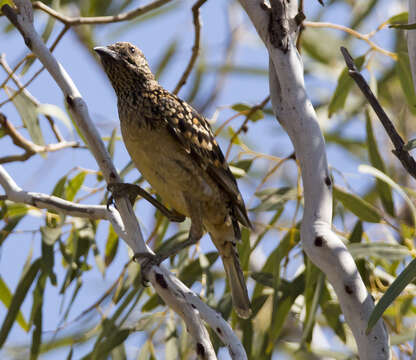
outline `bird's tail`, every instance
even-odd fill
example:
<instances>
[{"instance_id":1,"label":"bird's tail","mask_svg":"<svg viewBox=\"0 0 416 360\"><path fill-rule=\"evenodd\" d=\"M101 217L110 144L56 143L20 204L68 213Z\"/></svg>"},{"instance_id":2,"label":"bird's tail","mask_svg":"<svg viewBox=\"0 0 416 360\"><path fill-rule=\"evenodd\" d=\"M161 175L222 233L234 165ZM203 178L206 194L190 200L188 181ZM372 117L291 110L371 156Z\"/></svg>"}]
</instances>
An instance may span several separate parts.
<instances>
[{"instance_id":1,"label":"bird's tail","mask_svg":"<svg viewBox=\"0 0 416 360\"><path fill-rule=\"evenodd\" d=\"M237 252L233 249L232 255L228 257L223 256L222 259L225 270L231 291L233 303L235 309L239 317L246 319L250 317L251 313L250 302L248 295L245 279L241 268Z\"/></svg>"},{"instance_id":2,"label":"bird's tail","mask_svg":"<svg viewBox=\"0 0 416 360\"><path fill-rule=\"evenodd\" d=\"M217 231L210 231L211 237L221 256L224 267L230 288L234 307L239 317L246 319L251 315L250 301L248 295L245 279L241 268L239 258L236 247L236 241L234 237L234 232L231 226L225 231L220 231L216 228Z\"/></svg>"}]
</instances>

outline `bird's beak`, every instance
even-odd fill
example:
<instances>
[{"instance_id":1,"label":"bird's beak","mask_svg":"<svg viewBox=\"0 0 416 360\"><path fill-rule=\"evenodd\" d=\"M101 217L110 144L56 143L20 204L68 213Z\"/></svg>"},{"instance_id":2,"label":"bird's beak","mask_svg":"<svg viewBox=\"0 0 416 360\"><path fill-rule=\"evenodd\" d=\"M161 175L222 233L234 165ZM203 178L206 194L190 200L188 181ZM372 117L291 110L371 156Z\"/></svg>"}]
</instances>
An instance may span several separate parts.
<instances>
[{"instance_id":1,"label":"bird's beak","mask_svg":"<svg viewBox=\"0 0 416 360\"><path fill-rule=\"evenodd\" d=\"M97 46L99 47L95 47L94 50L100 57L110 57L115 60L118 60L119 58L119 57L118 53L112 50L105 46Z\"/></svg>"}]
</instances>

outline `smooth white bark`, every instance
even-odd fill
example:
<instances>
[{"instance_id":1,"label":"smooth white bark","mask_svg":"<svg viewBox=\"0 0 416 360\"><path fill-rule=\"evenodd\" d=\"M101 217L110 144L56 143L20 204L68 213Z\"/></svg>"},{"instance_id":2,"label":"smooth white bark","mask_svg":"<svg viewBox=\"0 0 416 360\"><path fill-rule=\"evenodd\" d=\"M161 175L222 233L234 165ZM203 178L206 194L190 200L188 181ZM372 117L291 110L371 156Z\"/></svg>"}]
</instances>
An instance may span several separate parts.
<instances>
[{"instance_id":1,"label":"smooth white bark","mask_svg":"<svg viewBox=\"0 0 416 360\"><path fill-rule=\"evenodd\" d=\"M58 198L58 197L45 194L25 191L20 188L6 171L3 166L0 165L0 184L4 190L8 200L15 202L27 204L37 208L53 210L75 217L86 217L92 219L107 219L107 211L105 206L101 205L89 205L79 204Z\"/></svg>"},{"instance_id":2,"label":"smooth white bark","mask_svg":"<svg viewBox=\"0 0 416 360\"><path fill-rule=\"evenodd\" d=\"M217 333L229 350L232 359L247 359L243 346L226 321L222 317L203 302L188 288L164 267L153 265L147 275L155 290L169 307L173 309L185 322L188 330L196 344L196 351L199 357L205 359L216 359L216 355L211 343L208 333L202 321L206 321ZM100 168L107 183L112 182L120 182L120 178L98 133L90 118L87 106L81 95L70 77L62 66L53 56L45 45L34 27L32 6L29 0L14 0L19 13L10 19L21 33L27 45L39 59L57 83L64 95L73 116ZM144 241L136 217L127 198L116 199L117 210L110 211L108 216L118 234L125 240L135 253L142 252L151 252Z\"/></svg>"},{"instance_id":3,"label":"smooth white bark","mask_svg":"<svg viewBox=\"0 0 416 360\"><path fill-rule=\"evenodd\" d=\"M304 81L303 66L299 53L291 41L287 54L270 44L268 31L269 13L262 8L263 0L239 0L249 16L259 35L265 44L269 54L269 70L270 92L274 112L278 120L287 132L295 148L296 156L300 164L304 189L304 211L301 232L302 245L309 258L325 273L336 292L346 321L354 334L361 360L378 360L390 358L389 337L382 320L379 321L370 333L366 336L367 321L374 307L373 301L362 280L352 257L343 243L331 229L332 207L332 181L329 174L324 140L318 123L316 114L306 92Z\"/></svg>"}]
</instances>

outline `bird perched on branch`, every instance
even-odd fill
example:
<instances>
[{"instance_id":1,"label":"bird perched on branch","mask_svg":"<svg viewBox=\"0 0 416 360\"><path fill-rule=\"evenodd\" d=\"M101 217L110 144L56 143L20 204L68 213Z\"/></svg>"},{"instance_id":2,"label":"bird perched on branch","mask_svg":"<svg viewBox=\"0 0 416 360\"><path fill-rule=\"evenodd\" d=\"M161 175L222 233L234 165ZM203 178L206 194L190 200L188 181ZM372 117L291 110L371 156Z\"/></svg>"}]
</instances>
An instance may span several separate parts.
<instances>
[{"instance_id":1,"label":"bird perched on branch","mask_svg":"<svg viewBox=\"0 0 416 360\"><path fill-rule=\"evenodd\" d=\"M141 49L127 42L119 42L109 46L94 48L98 55L117 95L118 101L118 110L124 143L135 165L152 187L173 210L170 212L165 208L161 210L170 218L180 220L184 214L192 220L188 240L182 244L181 248L196 243L202 236L205 228L208 231L222 259L231 290L234 306L238 315L244 318L250 317L251 311L245 281L240 265L235 242L241 237L239 223L251 228L244 203L235 180L215 139L210 126L206 119L183 100L163 88L156 80ZM122 186L115 186L111 189L121 191Z\"/></svg>"}]
</instances>

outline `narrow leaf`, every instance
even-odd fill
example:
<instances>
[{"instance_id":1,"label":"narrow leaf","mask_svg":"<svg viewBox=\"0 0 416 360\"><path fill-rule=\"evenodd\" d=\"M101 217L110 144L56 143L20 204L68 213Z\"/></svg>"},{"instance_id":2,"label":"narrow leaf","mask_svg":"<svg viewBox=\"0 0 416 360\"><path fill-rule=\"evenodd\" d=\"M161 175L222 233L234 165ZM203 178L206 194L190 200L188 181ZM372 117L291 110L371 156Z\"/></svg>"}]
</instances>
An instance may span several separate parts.
<instances>
[{"instance_id":1,"label":"narrow leaf","mask_svg":"<svg viewBox=\"0 0 416 360\"><path fill-rule=\"evenodd\" d=\"M329 104L328 109L328 117L330 117L340 109L344 108L345 103L354 81L348 74L348 69L345 67L342 72L338 79L337 86ZM360 71L365 59L365 55L359 57L354 60L355 64Z\"/></svg>"},{"instance_id":2,"label":"narrow leaf","mask_svg":"<svg viewBox=\"0 0 416 360\"><path fill-rule=\"evenodd\" d=\"M416 115L416 96L414 86L413 88L412 73L410 67L410 63L408 54L404 52L398 52L398 59L395 66L395 69L400 81L401 86L406 98L410 112L414 115Z\"/></svg>"},{"instance_id":3,"label":"narrow leaf","mask_svg":"<svg viewBox=\"0 0 416 360\"><path fill-rule=\"evenodd\" d=\"M87 172L82 171L70 180L68 182L66 189L66 199L69 201L73 201L77 193L81 187L85 179L86 173Z\"/></svg>"},{"instance_id":4,"label":"narrow leaf","mask_svg":"<svg viewBox=\"0 0 416 360\"><path fill-rule=\"evenodd\" d=\"M6 283L4 281L2 277L0 275L0 301L8 308L9 308L12 298L12 294ZM18 314L16 319L18 323L22 328L24 331L28 332L30 328L21 311L19 310Z\"/></svg>"},{"instance_id":5,"label":"narrow leaf","mask_svg":"<svg viewBox=\"0 0 416 360\"><path fill-rule=\"evenodd\" d=\"M13 98L13 102L25 126L28 131L31 138L34 143L39 145L43 145L45 144L39 123L37 111L37 105L23 92L21 92ZM9 88L6 88L11 92L12 96L15 92Z\"/></svg>"},{"instance_id":6,"label":"narrow leaf","mask_svg":"<svg viewBox=\"0 0 416 360\"><path fill-rule=\"evenodd\" d=\"M400 274L390 286L382 297L377 304L369 318L368 325L366 332L368 335L371 330L383 314L385 310L389 307L405 288L416 276L416 259L413 259L410 263Z\"/></svg>"},{"instance_id":7,"label":"narrow leaf","mask_svg":"<svg viewBox=\"0 0 416 360\"><path fill-rule=\"evenodd\" d=\"M389 177L385 174L379 171L379 170L367 165L359 165L358 170L362 173L364 173L372 175L387 183L395 190L401 195L408 205L412 213L414 223L416 224L416 208L412 201L407 195L405 191L395 182Z\"/></svg>"},{"instance_id":8,"label":"narrow leaf","mask_svg":"<svg viewBox=\"0 0 416 360\"><path fill-rule=\"evenodd\" d=\"M105 247L105 255L104 259L105 265L107 267L111 264L114 259L118 249L119 242L119 238L117 234L114 230L111 224L110 223L109 228L108 235Z\"/></svg>"},{"instance_id":9,"label":"narrow leaf","mask_svg":"<svg viewBox=\"0 0 416 360\"><path fill-rule=\"evenodd\" d=\"M373 131L371 120L368 110L366 110L366 123L367 141L369 157L370 161L373 166L385 174L386 168L383 160L379 152L376 141ZM376 179L376 184L378 192L380 196L381 201L384 208L388 214L395 217L393 200L391 189L389 185L380 179Z\"/></svg>"},{"instance_id":10,"label":"narrow leaf","mask_svg":"<svg viewBox=\"0 0 416 360\"><path fill-rule=\"evenodd\" d=\"M41 265L41 259L36 259L38 260L34 261L23 275L18 284L13 297L11 301L10 306L5 319L1 327L0 332L0 347L3 346L10 332L12 326L18 315L21 306L27 294L29 289L33 282L40 269Z\"/></svg>"},{"instance_id":11,"label":"narrow leaf","mask_svg":"<svg viewBox=\"0 0 416 360\"><path fill-rule=\"evenodd\" d=\"M334 186L333 191L334 196L337 200L341 201L344 206L355 215L362 220L368 222L377 223L381 221L382 217L378 209L361 198L353 194L349 193L338 187Z\"/></svg>"}]
</instances>

